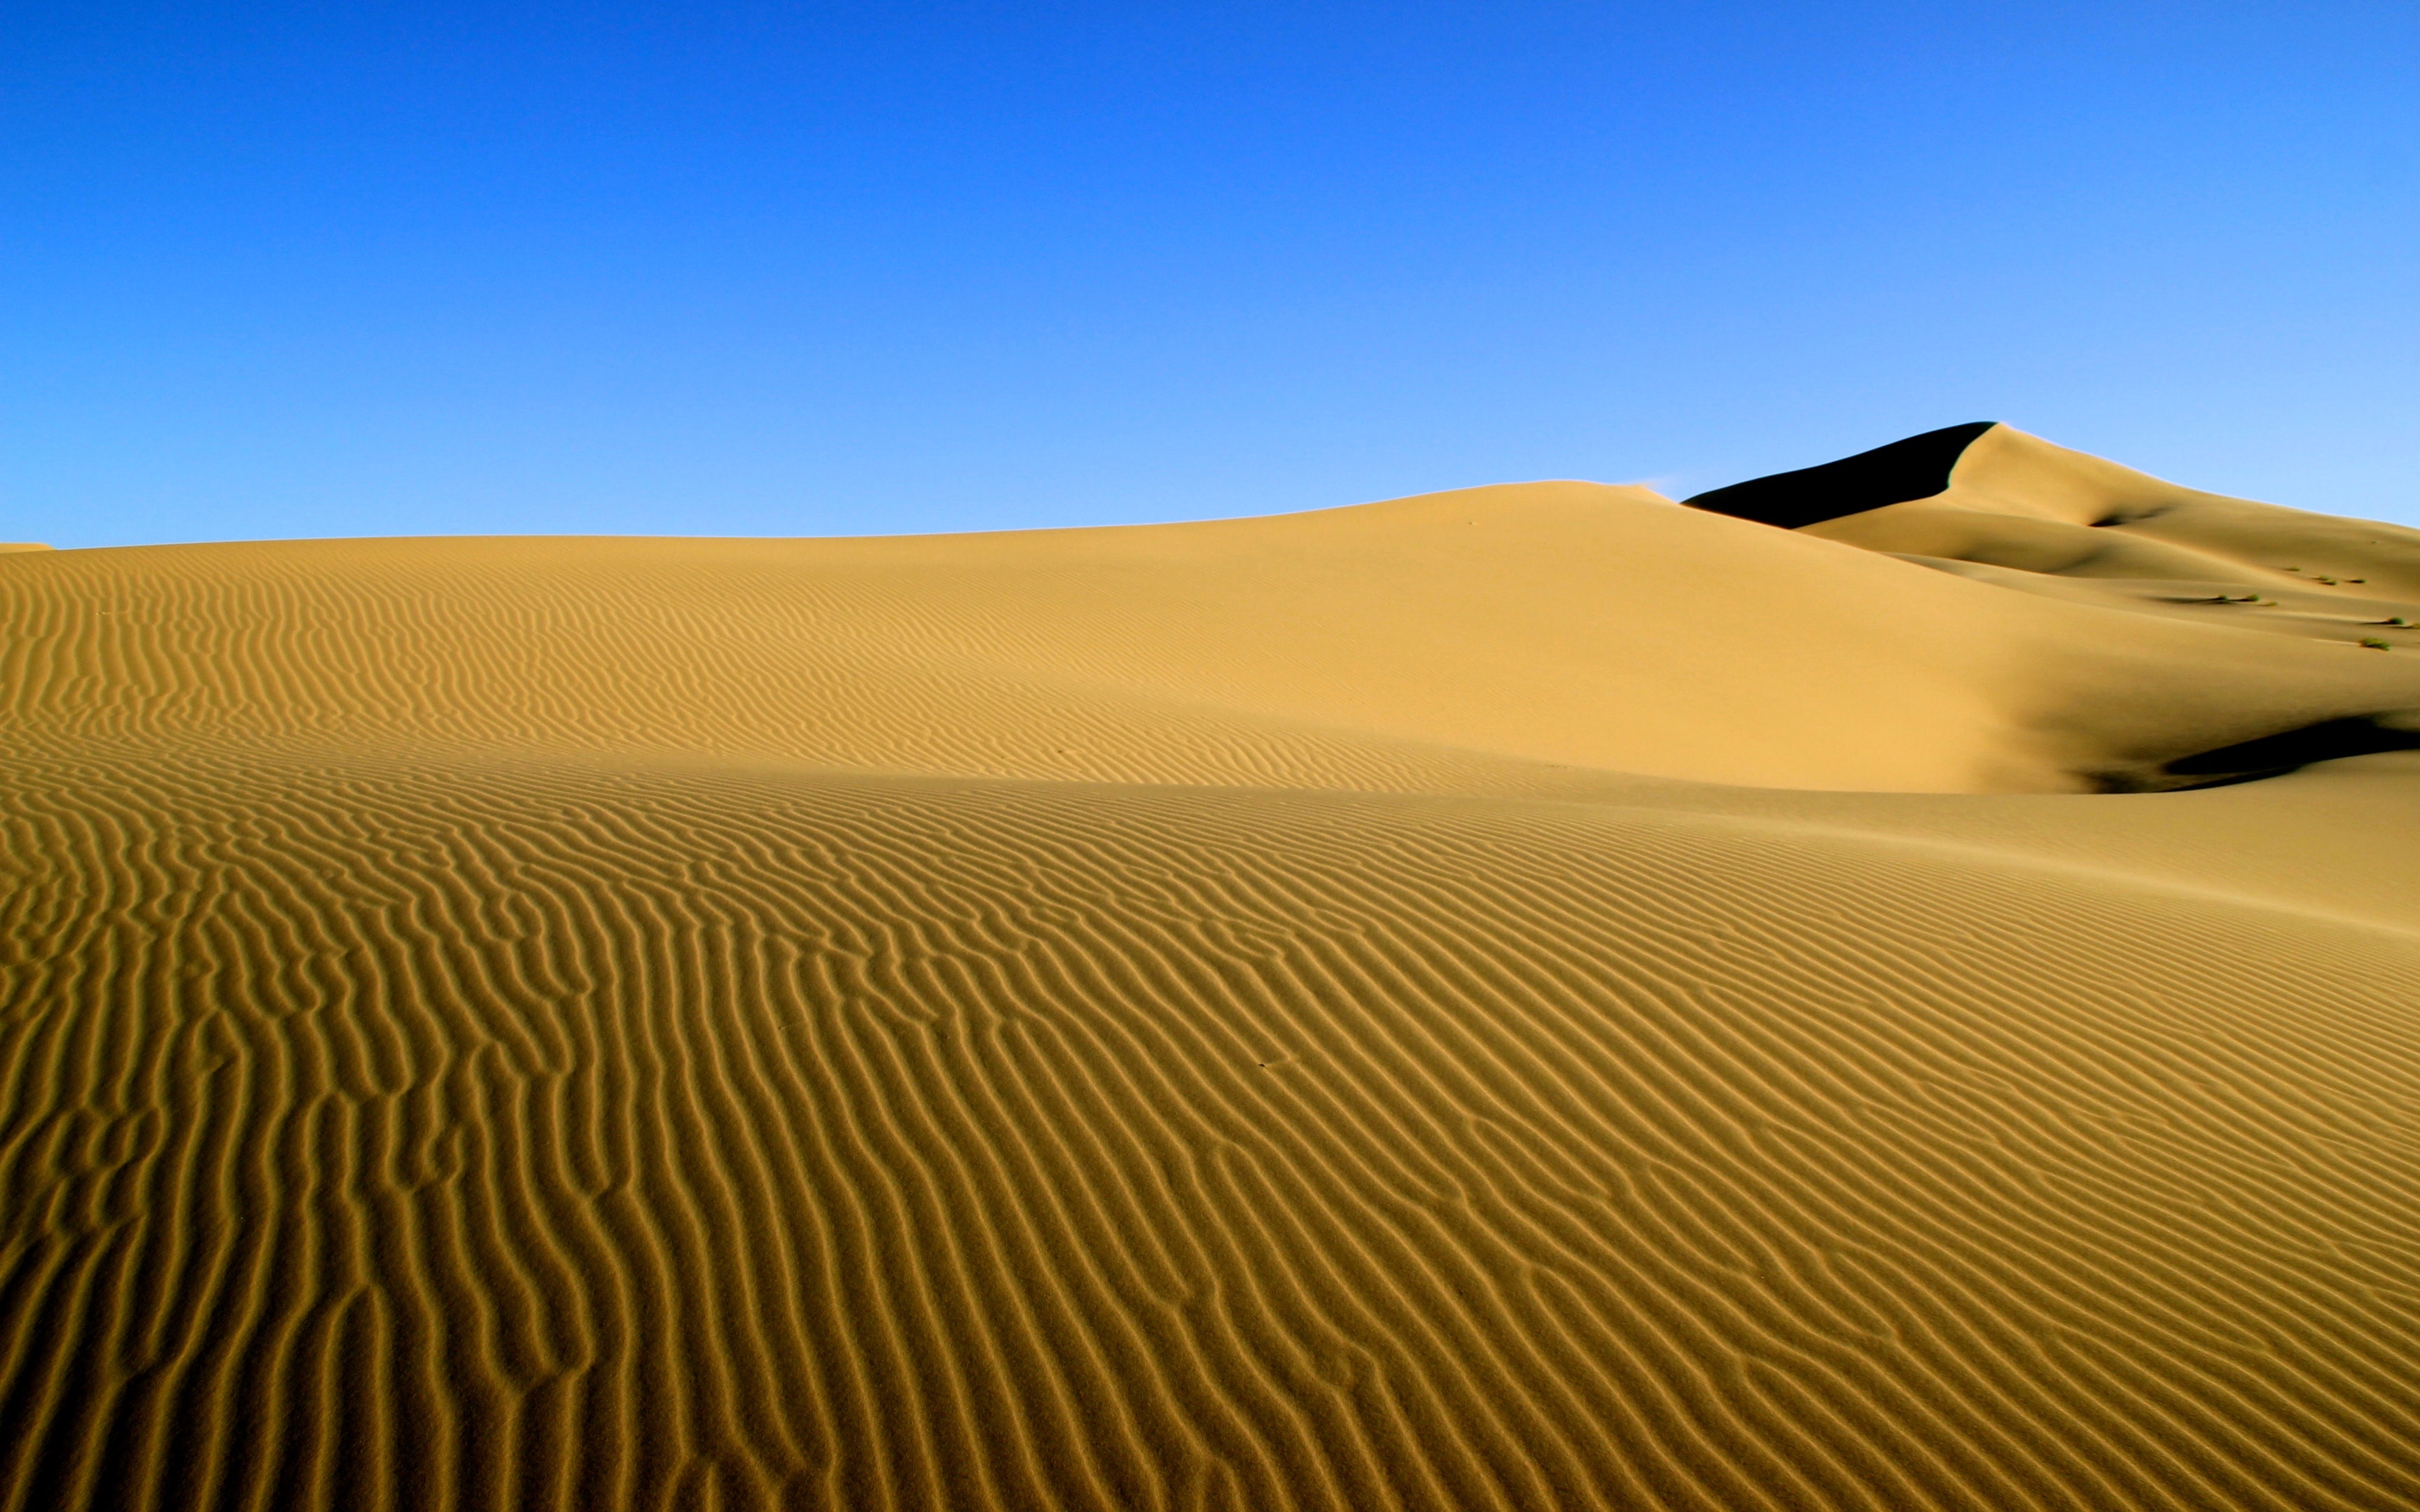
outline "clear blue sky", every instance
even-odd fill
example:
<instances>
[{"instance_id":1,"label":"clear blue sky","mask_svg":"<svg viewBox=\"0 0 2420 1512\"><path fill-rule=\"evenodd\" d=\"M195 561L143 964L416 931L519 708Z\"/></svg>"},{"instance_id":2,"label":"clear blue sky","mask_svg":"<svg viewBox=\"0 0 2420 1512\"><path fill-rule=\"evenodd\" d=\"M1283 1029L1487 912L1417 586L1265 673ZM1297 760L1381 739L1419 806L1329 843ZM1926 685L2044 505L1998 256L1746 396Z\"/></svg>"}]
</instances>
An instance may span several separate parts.
<instances>
[{"instance_id":1,"label":"clear blue sky","mask_svg":"<svg viewBox=\"0 0 2420 1512\"><path fill-rule=\"evenodd\" d=\"M1302 4L161 5L8 5L0 27L0 537L73 546L226 538L460 532L867 533L1266 514L1534 476L1647 482L1684 494L1967 419L1996 419L2195 486L2420 524L2420 8L2382 4Z\"/></svg>"}]
</instances>

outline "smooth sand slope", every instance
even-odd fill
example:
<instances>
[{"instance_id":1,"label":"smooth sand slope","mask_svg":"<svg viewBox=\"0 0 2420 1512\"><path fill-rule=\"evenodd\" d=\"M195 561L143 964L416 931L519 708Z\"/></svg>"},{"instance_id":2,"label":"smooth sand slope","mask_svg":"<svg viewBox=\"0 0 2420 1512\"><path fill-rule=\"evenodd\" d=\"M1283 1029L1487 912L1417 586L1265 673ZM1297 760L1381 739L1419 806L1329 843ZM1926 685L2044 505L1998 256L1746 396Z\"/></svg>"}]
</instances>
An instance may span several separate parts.
<instances>
[{"instance_id":1,"label":"smooth sand slope","mask_svg":"<svg viewBox=\"0 0 2420 1512\"><path fill-rule=\"evenodd\" d=\"M286 543L0 555L7 719L0 774L0 1507L2407 1508L2420 1504L2420 532L2195 494L2005 429L1975 425L1871 463L1675 505L1639 489L1544 483L1214 524L892 541L445 540Z\"/></svg>"}]
</instances>

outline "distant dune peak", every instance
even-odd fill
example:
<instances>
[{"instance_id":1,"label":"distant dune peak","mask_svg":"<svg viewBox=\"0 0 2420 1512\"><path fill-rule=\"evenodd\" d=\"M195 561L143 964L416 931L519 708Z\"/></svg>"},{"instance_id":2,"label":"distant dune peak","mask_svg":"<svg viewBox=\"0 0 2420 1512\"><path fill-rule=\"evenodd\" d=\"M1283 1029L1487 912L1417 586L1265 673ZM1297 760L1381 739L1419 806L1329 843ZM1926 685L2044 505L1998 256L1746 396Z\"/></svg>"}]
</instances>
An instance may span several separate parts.
<instances>
[{"instance_id":1,"label":"distant dune peak","mask_svg":"<svg viewBox=\"0 0 2420 1512\"><path fill-rule=\"evenodd\" d=\"M1897 503L1931 497L1948 489L1950 473L1969 445L1999 423L1975 422L1935 429L1828 463L1749 480L1683 500L1690 507L1790 529Z\"/></svg>"}]
</instances>

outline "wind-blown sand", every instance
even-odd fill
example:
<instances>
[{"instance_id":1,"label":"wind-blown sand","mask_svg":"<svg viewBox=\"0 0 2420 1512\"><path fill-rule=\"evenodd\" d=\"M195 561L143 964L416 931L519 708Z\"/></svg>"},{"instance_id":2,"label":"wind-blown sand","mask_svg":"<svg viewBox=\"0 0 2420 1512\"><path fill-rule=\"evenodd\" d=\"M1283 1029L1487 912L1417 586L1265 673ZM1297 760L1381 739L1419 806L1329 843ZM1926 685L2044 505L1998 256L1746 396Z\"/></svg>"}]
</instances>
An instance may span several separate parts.
<instances>
[{"instance_id":1,"label":"wind-blown sand","mask_svg":"<svg viewBox=\"0 0 2420 1512\"><path fill-rule=\"evenodd\" d=\"M1551 482L1208 524L891 540L467 539L303 542L8 554L0 854L0 1507L2407 1508L2420 1504L2420 532L2196 494L1996 426L1680 507L1639 488Z\"/></svg>"}]
</instances>

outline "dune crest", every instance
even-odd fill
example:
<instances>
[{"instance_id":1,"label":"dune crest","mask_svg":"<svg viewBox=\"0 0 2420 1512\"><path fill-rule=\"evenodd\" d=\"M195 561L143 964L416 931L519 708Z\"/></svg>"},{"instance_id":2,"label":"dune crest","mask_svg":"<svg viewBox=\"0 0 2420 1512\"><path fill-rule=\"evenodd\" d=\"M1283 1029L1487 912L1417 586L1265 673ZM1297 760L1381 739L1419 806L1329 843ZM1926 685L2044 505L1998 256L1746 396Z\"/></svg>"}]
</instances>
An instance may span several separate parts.
<instances>
[{"instance_id":1,"label":"dune crest","mask_svg":"<svg viewBox=\"0 0 2420 1512\"><path fill-rule=\"evenodd\" d=\"M0 1512L48 1506L1094 1508L2409 1508L2420 1492L2420 533L2201 494L1979 423L1672 506L1642 489L1554 481L1208 524L884 540L398 539L27 552L0 556Z\"/></svg>"},{"instance_id":2,"label":"dune crest","mask_svg":"<svg viewBox=\"0 0 2420 1512\"><path fill-rule=\"evenodd\" d=\"M2294 510L2193 490L1993 424L1950 427L1824 467L1730 486L1687 501L1700 508L1795 524L1798 531L2060 603L2152 614L2182 625L2289 637L2367 652L2420 651L2420 530ZM2401 664L2347 676L2326 657L2269 653L2232 637L2146 635L2071 616L2045 691L2060 707L2040 717L2066 730L2068 761L2093 786L2128 792L2266 776L2317 760L2420 746L2420 702ZM2180 693L2199 702L2212 686L2236 706L2179 707Z\"/></svg>"}]
</instances>

